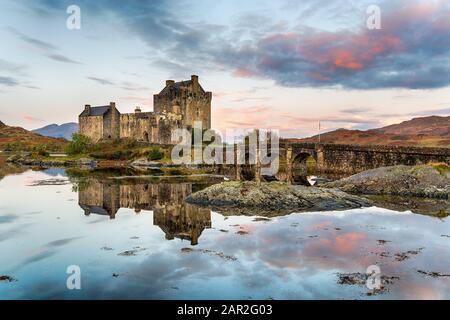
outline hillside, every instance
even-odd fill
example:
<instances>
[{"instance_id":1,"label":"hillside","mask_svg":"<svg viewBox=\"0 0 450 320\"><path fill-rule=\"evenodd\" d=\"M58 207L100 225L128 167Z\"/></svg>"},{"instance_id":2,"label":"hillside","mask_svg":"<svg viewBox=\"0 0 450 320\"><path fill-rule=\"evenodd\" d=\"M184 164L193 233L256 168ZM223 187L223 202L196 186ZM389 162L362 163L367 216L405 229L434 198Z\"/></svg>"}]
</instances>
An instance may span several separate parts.
<instances>
[{"instance_id":1,"label":"hillside","mask_svg":"<svg viewBox=\"0 0 450 320\"><path fill-rule=\"evenodd\" d=\"M67 123L59 125L55 124L53 124L37 129L31 131L38 134L39 134L43 136L57 138L63 138L67 140L71 140L72 136L73 133L78 132L79 128L77 123L76 123L70 122L72 123Z\"/></svg>"},{"instance_id":2,"label":"hillside","mask_svg":"<svg viewBox=\"0 0 450 320\"><path fill-rule=\"evenodd\" d=\"M370 145L389 145L406 146L410 145L436 147L450 147L450 117L446 117L430 116L431 117L416 118L411 120L377 129L367 130L368 131L341 129L321 134L320 139L322 143L349 144ZM309 142L318 142L318 135L312 137L301 139L296 139L296 141Z\"/></svg>"},{"instance_id":3,"label":"hillside","mask_svg":"<svg viewBox=\"0 0 450 320\"><path fill-rule=\"evenodd\" d=\"M416 135L438 136L449 137L450 135L450 116L448 117L431 116L431 117L414 118L414 119L397 124L392 125L381 128L376 131L387 134Z\"/></svg>"},{"instance_id":4,"label":"hillside","mask_svg":"<svg viewBox=\"0 0 450 320\"><path fill-rule=\"evenodd\" d=\"M35 133L29 131L23 128L19 127L12 127L1 123L0 126L0 150L32 150L35 146L46 145L48 150L63 150L67 144L67 140L59 138L58 139L54 138L45 137Z\"/></svg>"}]
</instances>

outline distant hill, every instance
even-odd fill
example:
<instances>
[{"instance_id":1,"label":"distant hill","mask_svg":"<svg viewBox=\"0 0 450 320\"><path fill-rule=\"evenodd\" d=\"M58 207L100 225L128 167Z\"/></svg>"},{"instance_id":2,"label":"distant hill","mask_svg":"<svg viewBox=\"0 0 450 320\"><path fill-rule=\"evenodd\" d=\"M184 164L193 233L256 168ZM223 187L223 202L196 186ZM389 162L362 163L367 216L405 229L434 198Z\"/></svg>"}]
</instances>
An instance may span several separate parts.
<instances>
[{"instance_id":1,"label":"distant hill","mask_svg":"<svg viewBox=\"0 0 450 320\"><path fill-rule=\"evenodd\" d=\"M1 123L0 128L0 150L32 150L35 146L42 145L47 145L48 148L52 150L63 150L67 144L67 140L60 138L55 138L45 137L27 130L23 128L19 127L12 127Z\"/></svg>"},{"instance_id":2,"label":"distant hill","mask_svg":"<svg viewBox=\"0 0 450 320\"><path fill-rule=\"evenodd\" d=\"M395 134L418 135L437 136L450 137L450 116L448 117L431 116L429 117L415 118L411 120L396 124L384 127L377 130L378 132L388 134Z\"/></svg>"},{"instance_id":3,"label":"distant hill","mask_svg":"<svg viewBox=\"0 0 450 320\"><path fill-rule=\"evenodd\" d=\"M59 125L55 124L53 124L37 129L31 131L38 134L44 136L56 138L64 138L68 140L71 140L72 136L73 133L78 132L79 128L78 124L76 123L70 122L72 123L67 123Z\"/></svg>"},{"instance_id":4,"label":"distant hill","mask_svg":"<svg viewBox=\"0 0 450 320\"><path fill-rule=\"evenodd\" d=\"M391 145L406 146L411 145L435 147L450 147L450 117L429 116L429 117L415 118L411 120L377 129L366 130L368 131L340 129L325 133L321 135L320 139L322 143L346 144L373 145ZM292 140L306 142L318 142L318 135L303 139L289 139Z\"/></svg>"},{"instance_id":5,"label":"distant hill","mask_svg":"<svg viewBox=\"0 0 450 320\"><path fill-rule=\"evenodd\" d=\"M6 126L1 120L0 123L0 128L5 127Z\"/></svg>"}]
</instances>

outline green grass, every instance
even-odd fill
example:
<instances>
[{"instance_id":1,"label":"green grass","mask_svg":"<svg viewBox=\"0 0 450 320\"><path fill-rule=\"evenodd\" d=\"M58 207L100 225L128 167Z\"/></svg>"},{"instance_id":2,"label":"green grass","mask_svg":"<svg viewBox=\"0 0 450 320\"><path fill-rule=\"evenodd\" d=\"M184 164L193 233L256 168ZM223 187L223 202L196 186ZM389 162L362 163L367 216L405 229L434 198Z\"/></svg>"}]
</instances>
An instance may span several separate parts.
<instances>
[{"instance_id":1,"label":"green grass","mask_svg":"<svg viewBox=\"0 0 450 320\"><path fill-rule=\"evenodd\" d=\"M134 160L144 158L150 161L155 161L163 163L171 162L170 157L170 152L169 148L165 148L158 146L149 147L140 145L132 141L126 140L122 140L118 141L111 141L88 145L86 149L82 153L70 154L64 157L49 157L48 152L44 152L39 149L32 151L32 157L37 160L58 161L78 160L84 158L98 160L110 160L115 161Z\"/></svg>"},{"instance_id":2,"label":"green grass","mask_svg":"<svg viewBox=\"0 0 450 320\"><path fill-rule=\"evenodd\" d=\"M438 171L441 175L446 176L450 171L450 166L444 163L438 163L436 164L431 164L432 167Z\"/></svg>"}]
</instances>

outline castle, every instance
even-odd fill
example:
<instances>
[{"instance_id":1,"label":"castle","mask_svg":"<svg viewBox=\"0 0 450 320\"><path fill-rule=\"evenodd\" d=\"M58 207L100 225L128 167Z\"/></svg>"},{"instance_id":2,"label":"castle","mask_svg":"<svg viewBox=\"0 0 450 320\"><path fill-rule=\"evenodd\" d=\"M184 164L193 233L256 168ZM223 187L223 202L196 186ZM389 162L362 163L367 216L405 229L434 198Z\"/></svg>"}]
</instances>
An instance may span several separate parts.
<instances>
[{"instance_id":1,"label":"castle","mask_svg":"<svg viewBox=\"0 0 450 320\"><path fill-rule=\"evenodd\" d=\"M138 106L134 113L122 114L118 111L114 102L104 106L95 106L85 105L85 109L79 116L80 133L90 138L93 143L101 140L129 138L140 141L157 144L173 144L177 142L172 135L173 130L184 128L189 130L194 126L194 122L201 122L203 129L211 129L211 107L212 93L204 91L198 80L198 76L192 75L190 80L178 82L167 80L164 89L158 94L154 94L154 112L142 112Z\"/></svg>"},{"instance_id":2,"label":"castle","mask_svg":"<svg viewBox=\"0 0 450 320\"><path fill-rule=\"evenodd\" d=\"M211 211L208 209L189 204L184 202L185 198L192 193L192 184L182 183L143 183L135 181L123 181L119 184L108 180L102 181L103 180L90 179L86 187L79 190L79 204L87 217L92 214L109 216L111 219L115 219L117 214L121 208L126 208L133 209L138 214L142 210L149 211L153 211L153 224L160 227L164 233L167 240L172 240L175 238L191 241L191 245L197 245L200 237L203 231L211 228Z\"/></svg>"}]
</instances>

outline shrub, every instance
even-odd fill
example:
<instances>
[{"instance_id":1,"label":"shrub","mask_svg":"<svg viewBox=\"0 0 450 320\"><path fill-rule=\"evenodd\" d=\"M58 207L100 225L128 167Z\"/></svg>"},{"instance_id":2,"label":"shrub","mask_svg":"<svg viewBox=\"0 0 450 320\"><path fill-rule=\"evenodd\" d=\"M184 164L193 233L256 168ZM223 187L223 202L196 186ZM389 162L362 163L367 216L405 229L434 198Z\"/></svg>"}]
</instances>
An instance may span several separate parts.
<instances>
[{"instance_id":1,"label":"shrub","mask_svg":"<svg viewBox=\"0 0 450 320\"><path fill-rule=\"evenodd\" d=\"M86 136L79 133L74 133L72 136L72 140L69 144L66 149L66 152L71 155L81 154L87 152L88 147L90 143L90 139Z\"/></svg>"},{"instance_id":2,"label":"shrub","mask_svg":"<svg viewBox=\"0 0 450 320\"><path fill-rule=\"evenodd\" d=\"M158 148L153 148L150 152L148 158L149 160L154 161L163 159L164 155L164 153Z\"/></svg>"},{"instance_id":3,"label":"shrub","mask_svg":"<svg viewBox=\"0 0 450 320\"><path fill-rule=\"evenodd\" d=\"M125 151L118 150L116 151L103 151L91 153L90 155L92 158L104 160L126 160L130 159L132 155L132 151L127 150Z\"/></svg>"},{"instance_id":4,"label":"shrub","mask_svg":"<svg viewBox=\"0 0 450 320\"><path fill-rule=\"evenodd\" d=\"M46 157L49 155L48 149L47 145L43 144L38 144L40 145L36 145L33 149L38 155Z\"/></svg>"},{"instance_id":5,"label":"shrub","mask_svg":"<svg viewBox=\"0 0 450 320\"><path fill-rule=\"evenodd\" d=\"M396 141L401 141L408 140L408 137L403 135L394 135L396 136L392 136L391 139L391 140Z\"/></svg>"}]
</instances>

